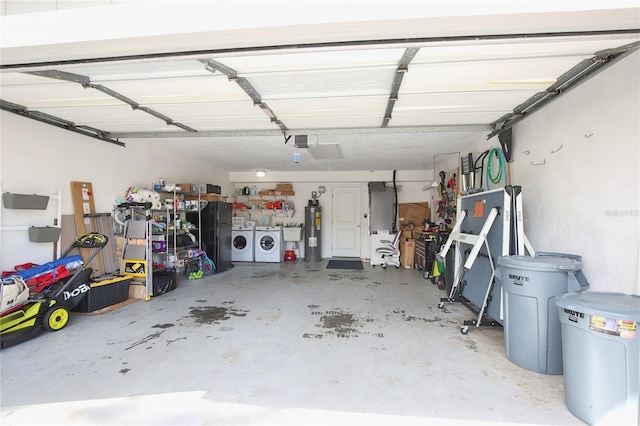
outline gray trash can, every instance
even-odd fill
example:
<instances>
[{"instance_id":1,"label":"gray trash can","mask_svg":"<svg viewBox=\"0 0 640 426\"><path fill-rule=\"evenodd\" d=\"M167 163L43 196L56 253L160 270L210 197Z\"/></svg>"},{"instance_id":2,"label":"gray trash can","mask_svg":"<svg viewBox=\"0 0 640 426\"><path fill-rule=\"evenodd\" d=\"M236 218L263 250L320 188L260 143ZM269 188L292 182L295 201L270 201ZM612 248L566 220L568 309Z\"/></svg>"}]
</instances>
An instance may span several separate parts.
<instances>
[{"instance_id":1,"label":"gray trash can","mask_svg":"<svg viewBox=\"0 0 640 426\"><path fill-rule=\"evenodd\" d=\"M498 274L504 293L504 322L505 352L508 359L517 365L531 371L548 374L562 374L562 344L559 318L554 299L556 295L588 288L589 285L581 271L582 267L581 256L559 253L538 253L534 256L503 256L498 259Z\"/></svg>"},{"instance_id":2,"label":"gray trash can","mask_svg":"<svg viewBox=\"0 0 640 426\"><path fill-rule=\"evenodd\" d=\"M632 295L620 293L587 291L560 295L555 300L560 317L562 334L565 402L568 409L578 418L588 424L639 424L640 332L640 295Z\"/></svg>"}]
</instances>

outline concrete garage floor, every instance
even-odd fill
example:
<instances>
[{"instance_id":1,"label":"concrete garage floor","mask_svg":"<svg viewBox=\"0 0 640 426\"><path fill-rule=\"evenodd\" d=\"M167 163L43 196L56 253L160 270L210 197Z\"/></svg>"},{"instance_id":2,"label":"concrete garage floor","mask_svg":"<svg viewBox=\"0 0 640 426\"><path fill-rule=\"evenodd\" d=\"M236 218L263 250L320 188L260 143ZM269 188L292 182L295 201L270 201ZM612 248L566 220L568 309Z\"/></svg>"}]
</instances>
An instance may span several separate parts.
<instances>
[{"instance_id":1,"label":"concrete garage floor","mask_svg":"<svg viewBox=\"0 0 640 426\"><path fill-rule=\"evenodd\" d=\"M318 263L238 264L231 270L195 281L181 279L176 290L148 301L138 301L101 315L73 315L65 329L1 350L1 424L154 424L158 425L275 424L524 424L577 425L584 424L568 411L564 403L563 377L530 372L505 359L502 327L471 327L467 335L460 334L460 324L475 315L461 304L452 303L439 310L437 305L444 292L413 270L364 266L364 270L326 269L327 260Z\"/></svg>"}]
</instances>

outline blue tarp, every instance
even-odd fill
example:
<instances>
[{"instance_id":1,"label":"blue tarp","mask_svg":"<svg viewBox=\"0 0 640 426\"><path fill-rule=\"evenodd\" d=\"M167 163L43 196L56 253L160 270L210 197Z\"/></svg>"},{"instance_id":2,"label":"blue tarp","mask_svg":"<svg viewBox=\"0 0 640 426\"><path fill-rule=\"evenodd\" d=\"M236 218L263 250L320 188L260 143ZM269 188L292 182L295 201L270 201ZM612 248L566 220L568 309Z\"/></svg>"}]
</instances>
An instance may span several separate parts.
<instances>
[{"instance_id":1,"label":"blue tarp","mask_svg":"<svg viewBox=\"0 0 640 426\"><path fill-rule=\"evenodd\" d=\"M79 255L74 255L65 257L59 259L48 263L32 267L23 271L19 271L13 275L21 276L25 281L30 278L40 275L47 272L55 270L55 268L61 265L66 265L75 262L82 261L82 257Z\"/></svg>"}]
</instances>

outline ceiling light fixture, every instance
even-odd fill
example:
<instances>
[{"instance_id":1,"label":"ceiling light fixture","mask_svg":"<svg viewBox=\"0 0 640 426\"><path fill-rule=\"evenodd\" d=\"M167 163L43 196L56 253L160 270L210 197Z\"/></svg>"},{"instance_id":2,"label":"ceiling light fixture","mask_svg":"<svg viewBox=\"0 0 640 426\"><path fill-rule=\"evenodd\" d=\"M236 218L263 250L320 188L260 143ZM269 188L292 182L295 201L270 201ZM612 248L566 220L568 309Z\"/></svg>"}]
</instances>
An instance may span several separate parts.
<instances>
[{"instance_id":1,"label":"ceiling light fixture","mask_svg":"<svg viewBox=\"0 0 640 426\"><path fill-rule=\"evenodd\" d=\"M266 174L265 170L257 170L256 172L256 176L259 177L265 177L266 175Z\"/></svg>"}]
</instances>

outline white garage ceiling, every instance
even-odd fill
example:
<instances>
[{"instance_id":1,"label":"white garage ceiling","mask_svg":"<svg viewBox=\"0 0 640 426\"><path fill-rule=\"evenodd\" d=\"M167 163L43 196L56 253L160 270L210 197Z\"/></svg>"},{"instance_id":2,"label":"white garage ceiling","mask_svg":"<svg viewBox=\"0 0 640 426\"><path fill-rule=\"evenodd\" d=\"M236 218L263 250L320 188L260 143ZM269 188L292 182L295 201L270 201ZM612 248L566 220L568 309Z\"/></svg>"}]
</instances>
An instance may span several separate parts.
<instances>
[{"instance_id":1,"label":"white garage ceiling","mask_svg":"<svg viewBox=\"0 0 640 426\"><path fill-rule=\"evenodd\" d=\"M168 146L209 161L213 165L232 171L256 170L414 170L429 166L434 154L455 151L493 135L521 119L598 68L639 47L640 33L639 8L561 13L474 17L474 26L462 25L469 18L438 18L438 28L429 27L434 18L394 20L392 32L387 21L345 21L347 31L327 31L324 37L312 29L335 27L315 25L296 32L290 27L271 27L258 36L253 29L233 30L239 38L224 42L229 32L195 32L198 42L181 42L178 35L169 43L147 35L112 38L110 45L98 40L20 43L2 42L1 100L3 109L110 142L127 145L150 139L159 149ZM311 148L295 148L294 135L307 135ZM3 40L7 26L12 16L3 17ZM371 34L371 24L378 22L379 34ZM301 154L300 165L293 162L294 151ZM514 32L514 22L527 23ZM18 17L23 26L29 16Z\"/></svg>"}]
</instances>

